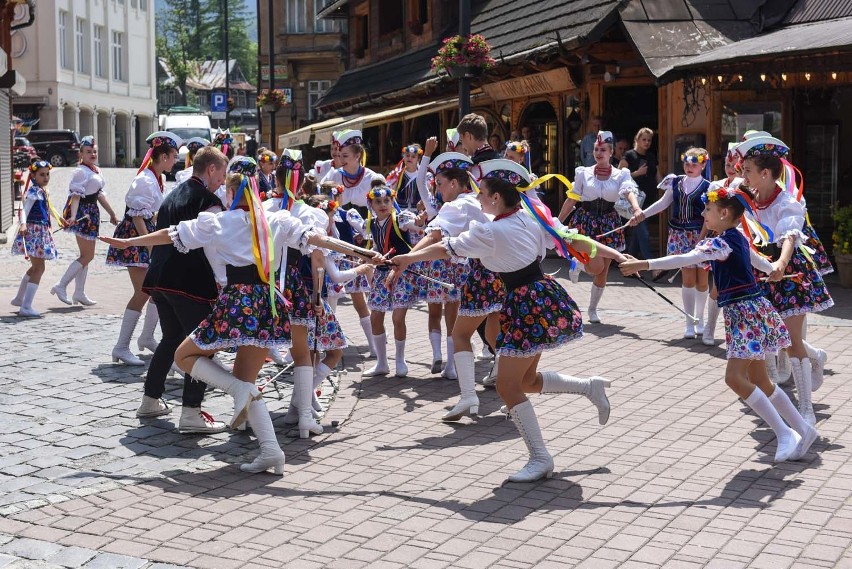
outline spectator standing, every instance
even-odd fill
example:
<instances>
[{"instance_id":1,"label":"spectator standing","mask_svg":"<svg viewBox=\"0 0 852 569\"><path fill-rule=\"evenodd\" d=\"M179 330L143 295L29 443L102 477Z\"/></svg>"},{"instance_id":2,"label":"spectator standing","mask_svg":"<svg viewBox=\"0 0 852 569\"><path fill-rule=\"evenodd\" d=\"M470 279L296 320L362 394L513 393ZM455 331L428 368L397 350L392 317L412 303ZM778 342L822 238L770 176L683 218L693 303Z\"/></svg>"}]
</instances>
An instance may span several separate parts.
<instances>
[{"instance_id":1,"label":"spectator standing","mask_svg":"<svg viewBox=\"0 0 852 569\"><path fill-rule=\"evenodd\" d=\"M627 151L618 165L619 168L627 168L638 187L645 195L645 203L654 203L657 199L657 186L660 181L660 177L657 169L657 157L650 149L654 134L652 129L643 126L635 135L633 149ZM648 221L643 221L632 228L627 251L636 258L647 259L651 258Z\"/></svg>"},{"instance_id":2,"label":"spectator standing","mask_svg":"<svg viewBox=\"0 0 852 569\"><path fill-rule=\"evenodd\" d=\"M580 158L582 165L587 167L595 165L594 150L598 132L602 129L602 117L598 115L594 115L591 119L587 128L587 133L583 138L580 144Z\"/></svg>"}]
</instances>

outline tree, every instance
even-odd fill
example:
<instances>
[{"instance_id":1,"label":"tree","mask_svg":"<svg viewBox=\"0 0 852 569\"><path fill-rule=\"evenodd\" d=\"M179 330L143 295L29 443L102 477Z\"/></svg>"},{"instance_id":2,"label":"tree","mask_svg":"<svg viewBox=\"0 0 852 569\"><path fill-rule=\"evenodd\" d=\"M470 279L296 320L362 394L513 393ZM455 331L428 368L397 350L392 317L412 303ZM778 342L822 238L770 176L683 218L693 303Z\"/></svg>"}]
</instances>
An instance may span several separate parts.
<instances>
[{"instance_id":1,"label":"tree","mask_svg":"<svg viewBox=\"0 0 852 569\"><path fill-rule=\"evenodd\" d=\"M175 87L179 90L182 104L187 105L187 80L192 77L197 67L198 52L199 48L197 41L198 30L191 30L184 23L188 21L193 21L198 13L198 0L164 0L165 8L158 13L156 19L157 30L156 45L157 56L165 61L174 79Z\"/></svg>"},{"instance_id":2,"label":"tree","mask_svg":"<svg viewBox=\"0 0 852 569\"><path fill-rule=\"evenodd\" d=\"M245 0L202 0L204 13L208 15L204 23L205 31L201 37L203 51L207 59L224 59L224 5L227 1L228 12L229 58L236 60L244 75L248 78L255 78L257 66L257 43L250 40L248 32L248 22L249 14L245 6Z\"/></svg>"}]
</instances>

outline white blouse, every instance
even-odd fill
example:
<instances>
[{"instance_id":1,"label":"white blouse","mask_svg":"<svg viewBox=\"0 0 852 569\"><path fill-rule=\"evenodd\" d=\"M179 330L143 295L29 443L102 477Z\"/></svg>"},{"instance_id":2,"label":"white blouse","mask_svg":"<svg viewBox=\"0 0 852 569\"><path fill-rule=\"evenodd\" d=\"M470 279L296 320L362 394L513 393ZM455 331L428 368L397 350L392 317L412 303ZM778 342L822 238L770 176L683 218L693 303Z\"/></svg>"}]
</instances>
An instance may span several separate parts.
<instances>
[{"instance_id":1,"label":"white blouse","mask_svg":"<svg viewBox=\"0 0 852 569\"><path fill-rule=\"evenodd\" d=\"M747 212L743 214L751 218L756 217L757 221L769 228L774 234L774 243L779 244L788 237L793 237L795 246L799 246L806 240L802 230L805 212L804 206L799 202L788 192L782 190L769 206L764 209L755 209L755 217Z\"/></svg>"},{"instance_id":2,"label":"white blouse","mask_svg":"<svg viewBox=\"0 0 852 569\"><path fill-rule=\"evenodd\" d=\"M127 215L132 217L139 216L145 219L150 219L156 213L163 201L163 194L155 174L147 168L134 178L128 191L125 197L125 201L127 208Z\"/></svg>"},{"instance_id":3,"label":"white blouse","mask_svg":"<svg viewBox=\"0 0 852 569\"><path fill-rule=\"evenodd\" d=\"M538 258L544 259L547 249L555 246L553 239L532 217L522 209L515 213L499 220L486 223L472 222L468 230L455 237L444 238L443 243L446 250L456 261L460 258L478 258L487 269L496 272L510 272L519 270L529 265ZM557 228L563 227L558 221L554 220Z\"/></svg>"},{"instance_id":4,"label":"white blouse","mask_svg":"<svg viewBox=\"0 0 852 569\"><path fill-rule=\"evenodd\" d=\"M332 168L333 164L333 159L326 160L316 161L314 167L314 175L316 179L321 181L325 176Z\"/></svg>"},{"instance_id":5,"label":"white blouse","mask_svg":"<svg viewBox=\"0 0 852 569\"><path fill-rule=\"evenodd\" d=\"M82 197L89 196L96 194L104 188L105 182L102 175L81 164L75 170L69 186L69 194L72 196L78 196Z\"/></svg>"},{"instance_id":6,"label":"white blouse","mask_svg":"<svg viewBox=\"0 0 852 569\"><path fill-rule=\"evenodd\" d=\"M192 177L193 173L193 168L191 165L190 167L180 171L175 174L175 186L187 180Z\"/></svg>"},{"instance_id":7,"label":"white blouse","mask_svg":"<svg viewBox=\"0 0 852 569\"><path fill-rule=\"evenodd\" d=\"M237 209L217 213L201 212L196 219L185 221L170 227L169 235L179 252L186 253L192 249L202 248L213 270L217 282L223 285L227 284L226 265L239 266L255 265L253 249L252 225L247 211ZM266 212L267 219L273 239L274 263L277 268L286 256L286 247L298 248L307 254L311 248L306 242L316 232L286 211Z\"/></svg>"},{"instance_id":8,"label":"white blouse","mask_svg":"<svg viewBox=\"0 0 852 569\"><path fill-rule=\"evenodd\" d=\"M456 237L470 228L471 222L484 223L490 222L492 218L482 211L481 206L475 194L471 192L459 195L455 200L443 204L436 217L430 221L425 230L426 232L435 231L441 231L442 236Z\"/></svg>"},{"instance_id":9,"label":"white blouse","mask_svg":"<svg viewBox=\"0 0 852 569\"><path fill-rule=\"evenodd\" d=\"M629 169L612 168L610 177L605 180L599 180L594 173L594 166L576 168L573 192L582 197L583 202L601 199L614 203L621 197L625 197L631 193L637 196L638 188L631 176Z\"/></svg>"},{"instance_id":10,"label":"white blouse","mask_svg":"<svg viewBox=\"0 0 852 569\"><path fill-rule=\"evenodd\" d=\"M673 189L678 177L674 174L668 174L660 183L657 187L665 190L663 195L653 204L643 211L644 217L651 217L667 209L673 202ZM681 189L685 195L691 195L702 185L703 179L701 176L693 178L685 177L681 185Z\"/></svg>"},{"instance_id":11,"label":"white blouse","mask_svg":"<svg viewBox=\"0 0 852 569\"><path fill-rule=\"evenodd\" d=\"M367 195L370 191L373 180L380 180L384 181L385 177L365 167L363 176L359 183L352 187L347 187L343 182L343 176L338 169L332 169L322 178L321 182L330 181L343 186L343 191L339 201L341 205L346 205L350 203L362 207L368 207Z\"/></svg>"}]
</instances>

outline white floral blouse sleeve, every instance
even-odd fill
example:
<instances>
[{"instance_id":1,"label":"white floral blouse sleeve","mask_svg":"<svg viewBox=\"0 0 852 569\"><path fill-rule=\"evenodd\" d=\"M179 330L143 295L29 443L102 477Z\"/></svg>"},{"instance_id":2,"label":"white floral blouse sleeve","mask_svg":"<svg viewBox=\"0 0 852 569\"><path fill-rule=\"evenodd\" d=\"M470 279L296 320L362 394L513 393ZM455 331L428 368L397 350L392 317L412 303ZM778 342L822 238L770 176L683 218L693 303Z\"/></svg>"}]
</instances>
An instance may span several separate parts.
<instances>
[{"instance_id":1,"label":"white floral blouse sleeve","mask_svg":"<svg viewBox=\"0 0 852 569\"><path fill-rule=\"evenodd\" d=\"M221 231L221 226L216 214L205 212L201 212L196 219L183 221L176 225L172 225L169 229L169 235L176 249L182 253L188 253L190 250L205 247L209 247L215 244L216 235Z\"/></svg>"},{"instance_id":2,"label":"white floral blouse sleeve","mask_svg":"<svg viewBox=\"0 0 852 569\"><path fill-rule=\"evenodd\" d=\"M159 208L162 202L162 194L159 186L156 181L145 175L135 177L125 197L125 202L128 209L127 214L134 217L139 216L147 219L151 219Z\"/></svg>"}]
</instances>

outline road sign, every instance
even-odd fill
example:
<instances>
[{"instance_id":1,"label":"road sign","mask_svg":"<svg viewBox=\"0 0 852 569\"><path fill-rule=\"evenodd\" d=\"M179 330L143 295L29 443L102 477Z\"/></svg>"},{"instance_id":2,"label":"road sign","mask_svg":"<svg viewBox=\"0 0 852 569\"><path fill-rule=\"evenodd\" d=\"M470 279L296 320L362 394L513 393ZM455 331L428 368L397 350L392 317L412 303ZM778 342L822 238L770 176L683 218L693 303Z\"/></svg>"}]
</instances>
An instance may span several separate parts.
<instances>
[{"instance_id":1,"label":"road sign","mask_svg":"<svg viewBox=\"0 0 852 569\"><path fill-rule=\"evenodd\" d=\"M217 119L222 120L226 119L227 117L227 112L216 111L215 112L211 112L211 118L215 120Z\"/></svg>"},{"instance_id":2,"label":"road sign","mask_svg":"<svg viewBox=\"0 0 852 569\"><path fill-rule=\"evenodd\" d=\"M227 98L225 92L211 92L211 111L214 113L225 113L227 110Z\"/></svg>"}]
</instances>

